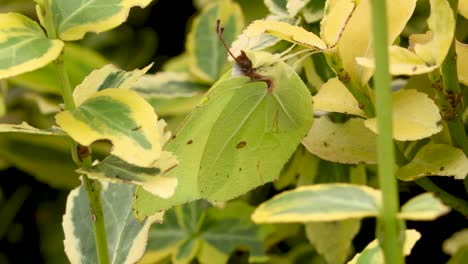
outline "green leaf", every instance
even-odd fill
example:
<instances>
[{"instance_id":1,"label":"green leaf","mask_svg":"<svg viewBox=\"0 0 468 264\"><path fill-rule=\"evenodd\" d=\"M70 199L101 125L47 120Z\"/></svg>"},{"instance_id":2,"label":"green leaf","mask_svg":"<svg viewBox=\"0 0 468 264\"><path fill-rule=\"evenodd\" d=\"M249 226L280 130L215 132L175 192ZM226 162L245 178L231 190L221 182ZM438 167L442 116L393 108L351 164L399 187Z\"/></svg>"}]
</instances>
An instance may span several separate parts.
<instances>
[{"instance_id":1,"label":"green leaf","mask_svg":"<svg viewBox=\"0 0 468 264\"><path fill-rule=\"evenodd\" d=\"M48 129L39 129L31 126L25 122L23 122L19 124L0 124L0 133L24 133L28 134L45 135L52 135L63 136L67 135L64 132L64 131L59 128L54 126Z\"/></svg>"},{"instance_id":2,"label":"green leaf","mask_svg":"<svg viewBox=\"0 0 468 264\"><path fill-rule=\"evenodd\" d=\"M425 94L413 89L402 89L392 94L392 102L393 106L392 110L393 124L393 136L395 140L404 141L417 140L428 137L441 131L442 129L441 119L442 119L437 106L434 101ZM365 126L377 134L376 118L371 118L364 122Z\"/></svg>"},{"instance_id":3,"label":"green leaf","mask_svg":"<svg viewBox=\"0 0 468 264\"><path fill-rule=\"evenodd\" d=\"M371 188L366 186L336 183L338 184L320 184L309 186L303 186L291 191L284 192L263 203L257 208L252 216L253 221L257 223L273 223L296 222L325 221L334 221L372 216L377 216L380 209L380 191Z\"/></svg>"},{"instance_id":4,"label":"green leaf","mask_svg":"<svg viewBox=\"0 0 468 264\"><path fill-rule=\"evenodd\" d=\"M373 48L371 14L371 0L359 1L359 2L340 38L338 45L338 51L342 60L343 66L352 78L363 84L367 83L373 73L372 69L365 68L356 63L356 58L361 57L368 57L372 58L374 53ZM403 30L408 21L412 15L416 5L417 0L395 0L387 2L387 21L389 21L388 28L388 38L389 44L393 43Z\"/></svg>"},{"instance_id":5,"label":"green leaf","mask_svg":"<svg viewBox=\"0 0 468 264\"><path fill-rule=\"evenodd\" d=\"M115 66L110 64L101 68L90 73L75 89L73 95L76 105L80 105L81 104L90 97L96 93L105 89L111 88L115 88L128 89L136 83L138 79L146 73L152 65L150 65L141 70L138 69L128 72L119 69Z\"/></svg>"},{"instance_id":6,"label":"green leaf","mask_svg":"<svg viewBox=\"0 0 468 264\"><path fill-rule=\"evenodd\" d=\"M213 83L220 75L222 68L226 61L226 57L227 53L220 40L215 30L216 20L220 18L224 31L224 37L228 46L242 30L243 26L243 18L239 5L229 0L224 0L212 4L205 7L200 14L194 21L187 39L187 48L189 55L190 72L206 83Z\"/></svg>"},{"instance_id":7,"label":"green leaf","mask_svg":"<svg viewBox=\"0 0 468 264\"><path fill-rule=\"evenodd\" d=\"M164 133L165 121L158 121L153 109L147 102L136 93L132 91L121 89L106 89L94 94L73 110L62 112L56 115L57 124L72 137L75 141L84 146L89 146L94 142L100 140L108 140L114 145L110 153L116 156L127 162L138 166L151 167L160 158L162 147L170 135Z\"/></svg>"},{"instance_id":8,"label":"green leaf","mask_svg":"<svg viewBox=\"0 0 468 264\"><path fill-rule=\"evenodd\" d=\"M84 167L77 170L78 173L87 175L91 178L102 181L107 181L117 183L129 183L141 186L146 190L154 195L159 196L163 198L167 198L173 195L177 184L177 179L173 177L163 177L162 175L168 170L177 165L177 161L174 156L167 152L163 152L161 159L158 159L157 166L151 167L139 167L128 163L114 156L110 156L91 167Z\"/></svg>"},{"instance_id":9,"label":"green leaf","mask_svg":"<svg viewBox=\"0 0 468 264\"><path fill-rule=\"evenodd\" d=\"M257 73L272 78L273 88L270 92L265 81L253 82L246 76L231 76L229 71L210 90L201 105L195 108L167 146L166 150L174 153L179 161L179 166L168 172L167 176L176 176L180 181L175 195L167 200L156 199L142 191L136 201L136 206L143 217L149 213L202 197L210 200L223 201L234 198L258 186L277 178L283 166L293 153L312 124L312 100L308 90L292 68L282 62L278 62L266 67L257 68ZM253 54L248 53L256 68ZM261 53L271 60L271 55Z\"/></svg>"},{"instance_id":10,"label":"green leaf","mask_svg":"<svg viewBox=\"0 0 468 264\"><path fill-rule=\"evenodd\" d=\"M126 21L131 7L138 6L144 9L152 0L88 0L80 1L58 0L49 0L50 10L45 10L42 1L35 0L38 4L37 8L37 12L43 26L48 16L52 16L53 25L59 38L63 40L70 41L82 39L87 32L93 32L98 33L106 31L116 27Z\"/></svg>"},{"instance_id":11,"label":"green leaf","mask_svg":"<svg viewBox=\"0 0 468 264\"><path fill-rule=\"evenodd\" d=\"M434 175L455 177L455 179L464 179L468 173L468 159L461 149L456 148L450 145L429 143L421 148L413 159L407 164L401 167L397 170L396 175L400 180L409 181L422 177Z\"/></svg>"},{"instance_id":12,"label":"green leaf","mask_svg":"<svg viewBox=\"0 0 468 264\"><path fill-rule=\"evenodd\" d=\"M401 211L398 215L401 219L417 221L430 221L434 220L440 216L445 214L449 212L450 208L442 203L440 200L435 197L433 193L425 193L415 197L411 199L406 203L402 206Z\"/></svg>"},{"instance_id":13,"label":"green leaf","mask_svg":"<svg viewBox=\"0 0 468 264\"><path fill-rule=\"evenodd\" d=\"M157 221L162 221L162 213L156 214L140 222L133 217L132 199L135 187L131 185L121 184L109 184L102 185L101 194L108 246L109 256L111 263L136 263L142 256L144 252L148 235L151 224ZM92 226L93 217L90 210L86 191L83 185L70 192L67 201L66 212L63 219L63 227L65 235L64 246L65 244L65 251L71 263L98 263L94 234Z\"/></svg>"},{"instance_id":14,"label":"green leaf","mask_svg":"<svg viewBox=\"0 0 468 264\"><path fill-rule=\"evenodd\" d=\"M303 139L302 144L312 153L323 159L335 162L350 164L356 164L360 163L373 164L377 163L376 145L377 139L376 134L364 126L364 120L357 118L352 118L343 123L334 123L328 117L314 118L314 124L306 137Z\"/></svg>"},{"instance_id":15,"label":"green leaf","mask_svg":"<svg viewBox=\"0 0 468 264\"><path fill-rule=\"evenodd\" d=\"M63 49L63 62L70 80L71 87L75 87L84 80L83 79L95 69L103 66L109 62L106 59L94 50L72 43L66 43ZM61 85L60 80L58 77L56 68L53 63L49 63L48 65L37 70L12 77L8 81L14 84L16 84L35 91L51 93L61 95Z\"/></svg>"},{"instance_id":16,"label":"green leaf","mask_svg":"<svg viewBox=\"0 0 468 264\"><path fill-rule=\"evenodd\" d=\"M11 77L23 73L35 70L46 65L58 57L64 45L62 41L58 40L52 40L48 39L38 24L25 16L15 13L8 13L4 14L0 14L0 79Z\"/></svg>"},{"instance_id":17,"label":"green leaf","mask_svg":"<svg viewBox=\"0 0 468 264\"><path fill-rule=\"evenodd\" d=\"M226 263L229 256L236 248L244 247L250 251L250 261L257 261L265 259L263 247L263 240L271 230L266 226L260 227L251 222L250 217L253 208L241 202L229 203L224 209L212 208L205 202L200 200L185 205L176 207L166 212L163 224L159 225L153 225L150 230L147 253L144 259L147 263L151 262L153 263L169 256L171 256L174 263L188 263L196 257L202 263Z\"/></svg>"},{"instance_id":18,"label":"green leaf","mask_svg":"<svg viewBox=\"0 0 468 264\"><path fill-rule=\"evenodd\" d=\"M305 230L308 239L320 254L326 259L327 263L345 263L345 261L353 249L353 245L352 240L358 232L361 225L359 219L350 219L346 220L329 222L323 222L309 223L305 224Z\"/></svg>"},{"instance_id":19,"label":"green leaf","mask_svg":"<svg viewBox=\"0 0 468 264\"><path fill-rule=\"evenodd\" d=\"M26 133L5 133L0 136L0 157L13 166L33 176L38 180L46 183L55 188L66 189L70 189L75 187L79 184L78 175L73 171L77 168L70 155L70 140L62 136L50 135L41 135Z\"/></svg>"},{"instance_id":20,"label":"green leaf","mask_svg":"<svg viewBox=\"0 0 468 264\"><path fill-rule=\"evenodd\" d=\"M364 250L360 253L356 254L354 258L346 264L385 264L383 253L381 249L377 240L377 239L369 243ZM405 256L409 255L416 242L420 239L421 235L418 231L414 230L405 230L405 241L403 247L403 252Z\"/></svg>"}]
</instances>

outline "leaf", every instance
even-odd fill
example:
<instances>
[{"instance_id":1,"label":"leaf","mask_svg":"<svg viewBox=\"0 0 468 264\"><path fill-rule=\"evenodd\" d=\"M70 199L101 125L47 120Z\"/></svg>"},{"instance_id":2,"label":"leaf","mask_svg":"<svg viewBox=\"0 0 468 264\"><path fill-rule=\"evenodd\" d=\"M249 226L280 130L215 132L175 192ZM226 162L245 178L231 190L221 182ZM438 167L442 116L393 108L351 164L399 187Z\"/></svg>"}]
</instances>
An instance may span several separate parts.
<instances>
[{"instance_id":1,"label":"leaf","mask_svg":"<svg viewBox=\"0 0 468 264\"><path fill-rule=\"evenodd\" d=\"M169 72L159 72L155 74L149 74L141 76L136 83L132 85L131 90L136 91L145 98L172 98L185 97L183 98L191 97L205 93L207 87L204 85L193 81L187 73Z\"/></svg>"},{"instance_id":2,"label":"leaf","mask_svg":"<svg viewBox=\"0 0 468 264\"><path fill-rule=\"evenodd\" d=\"M220 19L224 28L224 37L228 46L240 32L243 27L243 19L241 10L238 4L228 0L223 0L212 4L205 7L200 15L193 22L190 33L187 37L187 50L189 54L189 59L190 71L203 82L212 83L217 80L220 75L222 68L226 61L226 51L221 42L215 30L216 20Z\"/></svg>"},{"instance_id":3,"label":"leaf","mask_svg":"<svg viewBox=\"0 0 468 264\"><path fill-rule=\"evenodd\" d=\"M366 247L361 253L356 254L352 260L347 263L349 264L385 264L383 252L380 247L377 238L370 243ZM403 252L405 256L409 255L416 242L420 239L421 235L418 231L411 229L409 230L405 230L405 241L403 247Z\"/></svg>"},{"instance_id":4,"label":"leaf","mask_svg":"<svg viewBox=\"0 0 468 264\"><path fill-rule=\"evenodd\" d=\"M272 14L283 16L286 16L288 11L287 8L288 0L264 0L264 3L265 5Z\"/></svg>"},{"instance_id":5,"label":"leaf","mask_svg":"<svg viewBox=\"0 0 468 264\"><path fill-rule=\"evenodd\" d=\"M310 186L299 187L291 191L284 192L263 203L257 208L252 216L253 221L257 223L274 223L322 221L332 221L373 216L377 216L380 209L380 191L371 188L366 186L338 183L333 184L318 184Z\"/></svg>"},{"instance_id":6,"label":"leaf","mask_svg":"<svg viewBox=\"0 0 468 264\"><path fill-rule=\"evenodd\" d=\"M100 190L107 238L110 263L135 263L140 259L144 252L146 246L146 242L151 224L158 221L162 221L162 213L155 214L140 222L133 217L132 199L135 187L131 185L110 183L104 184ZM66 213L63 218L63 227L65 235L64 246L65 244L65 251L71 263L98 263L94 234L92 226L93 217L91 213L85 188L83 185L73 190L69 195L67 199Z\"/></svg>"},{"instance_id":7,"label":"leaf","mask_svg":"<svg viewBox=\"0 0 468 264\"><path fill-rule=\"evenodd\" d=\"M58 125L72 137L75 141L84 146L89 146L94 142L100 140L108 140L114 145L110 153L129 163L139 166L152 166L160 158L162 147L169 135L163 132L165 125L163 120L158 121L153 109L146 101L133 91L118 89L106 89L94 94L75 109L63 112L56 115L56 121Z\"/></svg>"},{"instance_id":8,"label":"leaf","mask_svg":"<svg viewBox=\"0 0 468 264\"><path fill-rule=\"evenodd\" d=\"M302 141L303 145L312 153L323 159L335 162L350 164L366 163L367 164L376 164L377 160L376 145L377 139L376 134L364 126L364 120L357 118L352 118L343 123L335 123L325 116L314 120L314 124L306 137Z\"/></svg>"},{"instance_id":9,"label":"leaf","mask_svg":"<svg viewBox=\"0 0 468 264\"><path fill-rule=\"evenodd\" d=\"M236 197L258 186L277 178L283 166L293 153L312 124L312 100L308 90L292 68L282 62L278 62L272 65L258 68L257 73L272 78L273 88L270 92L264 81L253 82L246 76L230 76L231 72L226 73L210 90L201 104L195 108L167 146L166 150L175 153L180 164L166 175L178 177L179 184L175 195L167 200L156 199L141 191L135 205L142 217L149 213L202 197L214 201L225 201ZM256 66L253 54L247 53ZM271 58L271 53L267 58Z\"/></svg>"},{"instance_id":10,"label":"leaf","mask_svg":"<svg viewBox=\"0 0 468 264\"><path fill-rule=\"evenodd\" d=\"M435 197L433 193L425 193L415 197L411 199L402 206L401 211L398 215L399 218L407 220L420 221L432 221L440 216L445 214L449 212L450 208L442 203L440 200Z\"/></svg>"},{"instance_id":11,"label":"leaf","mask_svg":"<svg viewBox=\"0 0 468 264\"><path fill-rule=\"evenodd\" d=\"M453 39L455 28L455 19L449 2L445 0L430 0L431 9L431 13L427 21L428 27L431 32L429 41L425 39L422 43L416 41L412 46L412 48L417 55L430 65L441 65L447 54ZM444 23L440 23L440 21L444 21Z\"/></svg>"},{"instance_id":12,"label":"leaf","mask_svg":"<svg viewBox=\"0 0 468 264\"><path fill-rule=\"evenodd\" d=\"M148 252L144 259L145 263L153 263L169 256L171 256L173 263L188 263L196 258L202 263L226 263L229 256L236 248L243 247L250 251L250 261L265 259L263 247L263 240L270 230L267 226L256 226L250 219L250 215L253 209L249 206L240 202L228 203L224 209L210 208L206 202L200 200L168 210L164 217L164 222L160 225L151 226L148 244Z\"/></svg>"},{"instance_id":13,"label":"leaf","mask_svg":"<svg viewBox=\"0 0 468 264\"><path fill-rule=\"evenodd\" d=\"M133 71L129 72L124 71L119 69L115 66L110 64L101 68L90 73L75 89L73 95L76 106L81 104L90 97L96 93L105 89L111 88L115 88L128 89L137 82L137 80L147 72L151 66L150 65L141 70L137 69Z\"/></svg>"},{"instance_id":14,"label":"leaf","mask_svg":"<svg viewBox=\"0 0 468 264\"><path fill-rule=\"evenodd\" d=\"M159 196L163 198L167 198L173 195L177 184L177 179L173 177L164 177L163 174L168 170L177 165L177 160L170 153L164 152L157 166L144 168L132 165L114 156L109 156L101 162L95 164L91 167L84 167L77 170L78 173L87 175L91 178L102 181L107 181L115 183L129 183L141 186L146 190L154 195Z\"/></svg>"},{"instance_id":15,"label":"leaf","mask_svg":"<svg viewBox=\"0 0 468 264\"><path fill-rule=\"evenodd\" d=\"M326 83L322 85L318 93L313 97L314 103L314 109L319 110L331 112L339 112L341 113L357 115L362 117L366 117L365 113L359 108L359 104L343 83L336 78L330 78Z\"/></svg>"},{"instance_id":16,"label":"leaf","mask_svg":"<svg viewBox=\"0 0 468 264\"><path fill-rule=\"evenodd\" d=\"M25 16L15 13L7 13L5 14L0 14L0 79L3 79L38 69L46 65L58 57L64 45L62 41L58 40L52 40L48 39L38 24Z\"/></svg>"},{"instance_id":17,"label":"leaf","mask_svg":"<svg viewBox=\"0 0 468 264\"><path fill-rule=\"evenodd\" d=\"M453 39L455 28L455 21L452 10L449 3L444 0L431 0L431 14L427 21L428 26L430 31L424 34L414 34L410 36L410 47L407 49L397 46L390 46L390 71L392 75L409 75L420 74L430 72L441 65L447 54ZM363 58L357 58L358 63L367 67L374 68L374 63L373 59ZM438 21L445 21L443 24Z\"/></svg>"},{"instance_id":18,"label":"leaf","mask_svg":"<svg viewBox=\"0 0 468 264\"><path fill-rule=\"evenodd\" d=\"M293 17L297 15L311 0L288 0L286 6L287 10L290 17ZM313 0L312 2L314 2Z\"/></svg>"},{"instance_id":19,"label":"leaf","mask_svg":"<svg viewBox=\"0 0 468 264\"><path fill-rule=\"evenodd\" d=\"M0 133L24 133L28 134L45 135L50 135L65 136L66 134L58 127L54 126L48 129L39 129L31 126L25 122L23 122L19 124L0 124Z\"/></svg>"},{"instance_id":20,"label":"leaf","mask_svg":"<svg viewBox=\"0 0 468 264\"><path fill-rule=\"evenodd\" d=\"M162 116L169 115L177 115L186 114L192 110L201 100L208 87L193 80L187 73L181 72L160 72L153 75L148 74L141 77L136 84L133 85L131 89L137 92L147 100L152 105L155 110L155 112Z\"/></svg>"},{"instance_id":21,"label":"leaf","mask_svg":"<svg viewBox=\"0 0 468 264\"><path fill-rule=\"evenodd\" d=\"M346 260L353 248L352 240L358 232L361 225L359 219L350 219L346 220L329 222L314 222L305 224L306 235L308 239L318 252L326 259L327 263L345 263Z\"/></svg>"},{"instance_id":22,"label":"leaf","mask_svg":"<svg viewBox=\"0 0 468 264\"><path fill-rule=\"evenodd\" d=\"M397 140L404 141L417 140L428 137L441 131L442 130L441 119L439 109L432 99L431 99L425 94L412 89L402 89L392 94L392 105L393 127L393 138ZM377 134L376 118L371 118L364 122L365 126Z\"/></svg>"},{"instance_id":23,"label":"leaf","mask_svg":"<svg viewBox=\"0 0 468 264\"><path fill-rule=\"evenodd\" d=\"M246 28L237 38L231 45L231 52L236 56L241 55L241 50L248 51L246 50L253 51L263 50L275 45L282 40L274 36L268 34L252 35L249 32L249 28ZM269 16L265 19L269 20L275 20L283 22L290 24L296 24L298 20L285 17Z\"/></svg>"},{"instance_id":24,"label":"leaf","mask_svg":"<svg viewBox=\"0 0 468 264\"><path fill-rule=\"evenodd\" d=\"M352 15L339 40L337 49L342 61L344 67L351 77L363 85L367 83L373 73L373 70L365 68L356 63L356 58L361 57L372 57L374 52L373 49L372 30L370 0L361 0ZM417 0L395 0L387 2L387 21L389 21L388 28L388 40L389 45L394 42L403 30L408 21L412 15L416 5Z\"/></svg>"},{"instance_id":25,"label":"leaf","mask_svg":"<svg viewBox=\"0 0 468 264\"><path fill-rule=\"evenodd\" d=\"M144 9L152 0L101 0L97 1L93 0L76 1L62 0L49 0L50 12L44 8L42 1L36 1L38 4L36 8L39 17L43 26L47 16L52 16L53 24L59 38L63 40L70 41L82 39L87 32L93 32L98 33L106 31L116 27L125 22L132 7L138 6Z\"/></svg>"},{"instance_id":26,"label":"leaf","mask_svg":"<svg viewBox=\"0 0 468 264\"><path fill-rule=\"evenodd\" d=\"M454 255L460 250L464 247L468 246L468 228L464 228L464 229L454 233L451 237L444 241L442 246L444 253L448 254L449 255Z\"/></svg>"},{"instance_id":27,"label":"leaf","mask_svg":"<svg viewBox=\"0 0 468 264\"><path fill-rule=\"evenodd\" d=\"M459 14L460 14L467 19L468 19L468 3L465 1L459 1L458 4L458 10Z\"/></svg>"},{"instance_id":28,"label":"leaf","mask_svg":"<svg viewBox=\"0 0 468 264\"><path fill-rule=\"evenodd\" d=\"M308 1L310 2L302 9L302 15L306 23L309 24L314 23L319 21L323 18L324 14L324 8L326 1L327 0L316 0L312 1Z\"/></svg>"},{"instance_id":29,"label":"leaf","mask_svg":"<svg viewBox=\"0 0 468 264\"><path fill-rule=\"evenodd\" d=\"M71 87L76 87L89 74L95 69L103 66L109 62L106 59L94 50L72 43L66 43L63 49L63 62L70 80ZM46 66L31 72L21 74L8 79L8 81L14 84L19 85L31 90L61 95L61 84L57 74L56 66L52 63L50 63Z\"/></svg>"},{"instance_id":30,"label":"leaf","mask_svg":"<svg viewBox=\"0 0 468 264\"><path fill-rule=\"evenodd\" d=\"M320 35L322 39L326 43L328 47L334 47L338 42L354 10L356 5L354 0L328 0L325 5L324 16L320 23L321 27Z\"/></svg>"},{"instance_id":31,"label":"leaf","mask_svg":"<svg viewBox=\"0 0 468 264\"><path fill-rule=\"evenodd\" d=\"M38 181L46 183L54 188L63 189L70 189L75 187L79 184L78 175L73 171L77 168L70 155L70 141L67 137L52 135L40 135L28 133L5 133L0 136L0 158L18 169L23 171L35 177Z\"/></svg>"},{"instance_id":32,"label":"leaf","mask_svg":"<svg viewBox=\"0 0 468 264\"><path fill-rule=\"evenodd\" d=\"M456 148L450 145L430 143L421 148L413 159L408 163L397 170L396 175L400 180L411 181L421 177L434 175L435 176L451 176L456 178L454 179L464 179L468 173L468 159L461 149Z\"/></svg>"},{"instance_id":33,"label":"leaf","mask_svg":"<svg viewBox=\"0 0 468 264\"><path fill-rule=\"evenodd\" d=\"M456 41L456 45L457 63L457 69L460 82L465 85L468 85L468 65L465 63L468 59L468 44L466 44ZM467 13L468 11L468 4L467 6Z\"/></svg>"},{"instance_id":34,"label":"leaf","mask_svg":"<svg viewBox=\"0 0 468 264\"><path fill-rule=\"evenodd\" d=\"M326 43L313 33L306 30L301 27L292 25L284 22L273 20L256 20L248 26L244 32L248 38L252 38L256 36L260 36L265 33L267 33L284 40L315 50L327 50L327 47Z\"/></svg>"}]
</instances>

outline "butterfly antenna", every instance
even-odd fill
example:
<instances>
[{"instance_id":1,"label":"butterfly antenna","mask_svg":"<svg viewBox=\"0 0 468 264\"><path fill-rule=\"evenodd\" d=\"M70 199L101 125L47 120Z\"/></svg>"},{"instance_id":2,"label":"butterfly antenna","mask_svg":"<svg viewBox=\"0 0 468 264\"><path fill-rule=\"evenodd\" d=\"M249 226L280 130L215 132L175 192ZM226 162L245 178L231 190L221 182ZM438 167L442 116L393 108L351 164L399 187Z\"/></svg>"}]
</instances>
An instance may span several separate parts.
<instances>
[{"instance_id":1,"label":"butterfly antenna","mask_svg":"<svg viewBox=\"0 0 468 264\"><path fill-rule=\"evenodd\" d=\"M230 50L230 49L227 45L223 35L224 31L224 27L220 27L220 19L217 19L216 26L216 32L221 42L231 57L237 62L238 62L237 58L234 56Z\"/></svg>"}]
</instances>

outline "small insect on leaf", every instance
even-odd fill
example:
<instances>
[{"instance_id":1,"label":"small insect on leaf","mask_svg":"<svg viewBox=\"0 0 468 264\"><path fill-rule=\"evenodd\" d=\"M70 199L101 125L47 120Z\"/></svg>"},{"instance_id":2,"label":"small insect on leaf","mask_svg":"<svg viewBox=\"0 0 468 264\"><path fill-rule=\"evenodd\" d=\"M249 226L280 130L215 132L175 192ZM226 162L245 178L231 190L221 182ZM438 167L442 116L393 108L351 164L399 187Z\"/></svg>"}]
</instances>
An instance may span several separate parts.
<instances>
[{"instance_id":1,"label":"small insect on leaf","mask_svg":"<svg viewBox=\"0 0 468 264\"><path fill-rule=\"evenodd\" d=\"M216 31L221 42L226 49L229 55L233 58L236 63L236 66L240 72L244 75L248 77L253 81L263 81L267 83L269 93L271 93L273 88L273 82L271 78L262 75L256 72L251 61L243 50L241 50L241 54L239 56L235 57L227 45L225 40L223 36L224 27L220 27L220 20L218 19L216 23Z\"/></svg>"}]
</instances>

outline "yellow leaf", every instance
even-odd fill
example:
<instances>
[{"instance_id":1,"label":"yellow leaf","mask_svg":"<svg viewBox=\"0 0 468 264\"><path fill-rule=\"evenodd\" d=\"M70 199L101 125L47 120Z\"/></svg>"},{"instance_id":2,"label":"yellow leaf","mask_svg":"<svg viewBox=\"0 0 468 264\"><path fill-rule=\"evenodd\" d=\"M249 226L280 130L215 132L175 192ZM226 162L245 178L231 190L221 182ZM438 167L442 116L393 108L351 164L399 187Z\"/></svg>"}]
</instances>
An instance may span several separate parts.
<instances>
[{"instance_id":1,"label":"yellow leaf","mask_svg":"<svg viewBox=\"0 0 468 264\"><path fill-rule=\"evenodd\" d=\"M326 50L327 46L318 36L313 33L306 30L301 27L292 25L284 22L272 20L257 20L249 25L245 32L247 37L251 37L258 36L262 34L267 33L287 41L292 42L305 47L318 50Z\"/></svg>"},{"instance_id":2,"label":"yellow leaf","mask_svg":"<svg viewBox=\"0 0 468 264\"><path fill-rule=\"evenodd\" d=\"M325 12L324 18L321 21L321 37L326 43L330 47L334 47L338 43L339 39L349 20L355 8L355 4L353 0L327 0L326 4L324 12Z\"/></svg>"},{"instance_id":3,"label":"yellow leaf","mask_svg":"<svg viewBox=\"0 0 468 264\"><path fill-rule=\"evenodd\" d=\"M425 94L412 89L402 89L392 94L392 101L393 107L392 111L393 119L393 135L394 139L402 141L416 140L428 137L441 131L442 130L441 119L439 109L432 99L431 99ZM365 126L377 133L377 129L376 118L372 118L365 121Z\"/></svg>"}]
</instances>

